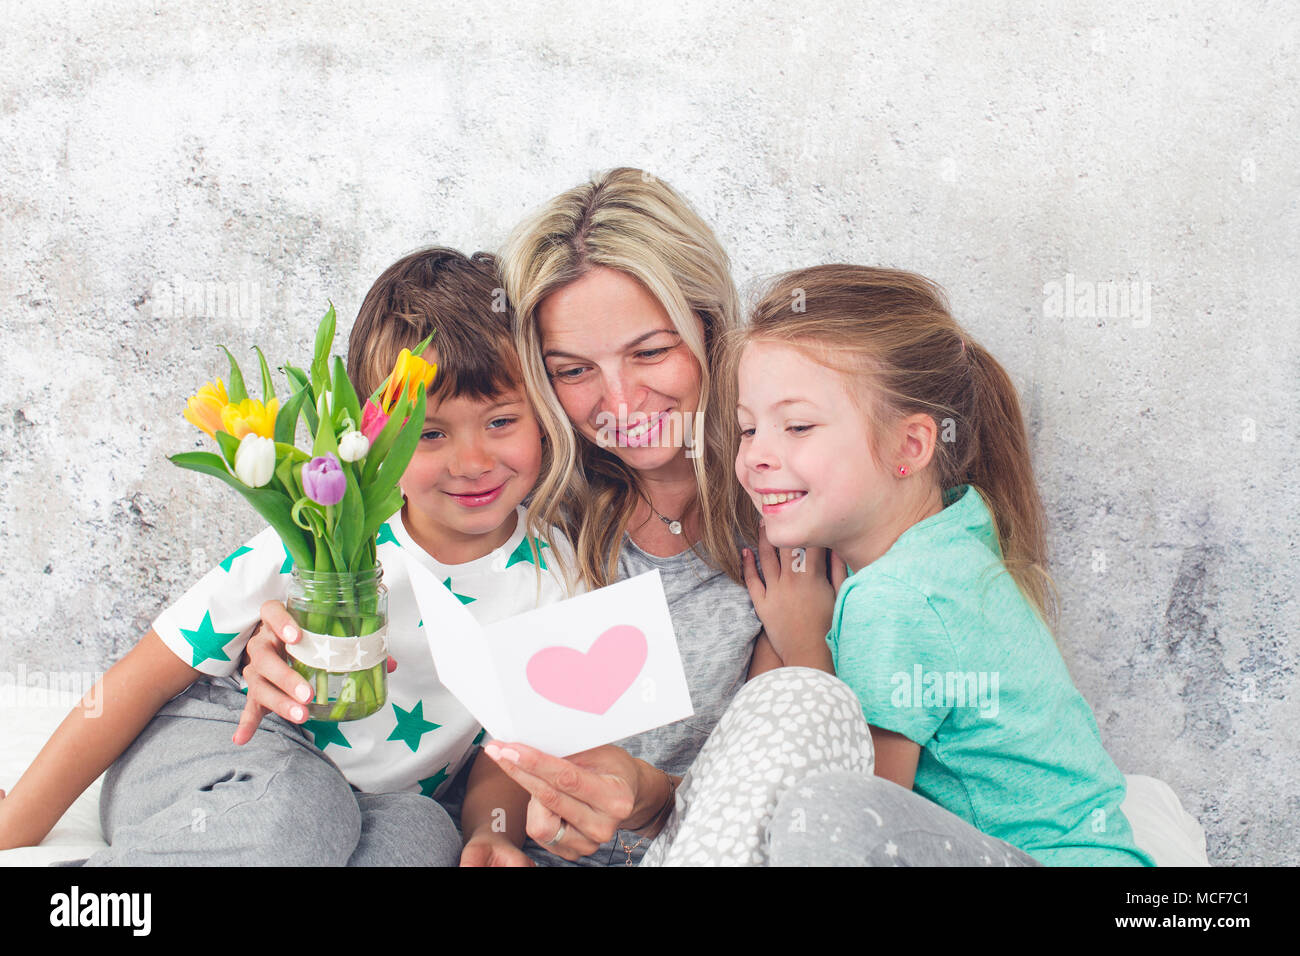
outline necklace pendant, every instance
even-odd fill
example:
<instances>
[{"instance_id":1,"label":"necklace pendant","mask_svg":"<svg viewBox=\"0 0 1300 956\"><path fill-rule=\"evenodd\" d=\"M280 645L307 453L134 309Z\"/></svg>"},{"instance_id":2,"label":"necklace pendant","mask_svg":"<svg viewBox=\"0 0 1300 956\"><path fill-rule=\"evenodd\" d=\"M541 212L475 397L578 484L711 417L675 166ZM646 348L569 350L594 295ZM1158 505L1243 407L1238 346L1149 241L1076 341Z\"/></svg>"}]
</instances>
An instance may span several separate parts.
<instances>
[{"instance_id":1,"label":"necklace pendant","mask_svg":"<svg viewBox=\"0 0 1300 956\"><path fill-rule=\"evenodd\" d=\"M682 532L682 526L680 521L675 520L668 522L668 528L671 533L675 535L680 535Z\"/></svg>"}]
</instances>

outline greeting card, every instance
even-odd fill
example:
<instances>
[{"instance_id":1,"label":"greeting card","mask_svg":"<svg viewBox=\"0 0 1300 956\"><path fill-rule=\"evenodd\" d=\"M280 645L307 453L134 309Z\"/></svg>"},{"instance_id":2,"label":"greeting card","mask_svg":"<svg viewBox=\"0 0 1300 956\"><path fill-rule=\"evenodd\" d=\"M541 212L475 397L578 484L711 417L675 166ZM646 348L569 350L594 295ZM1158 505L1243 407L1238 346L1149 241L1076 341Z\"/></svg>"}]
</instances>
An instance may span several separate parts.
<instances>
[{"instance_id":1,"label":"greeting card","mask_svg":"<svg viewBox=\"0 0 1300 956\"><path fill-rule=\"evenodd\" d=\"M554 604L482 626L431 571L408 556L407 566L439 678L495 739L526 744L555 755L565 756L618 740L694 714L664 592L657 570Z\"/></svg>"}]
</instances>

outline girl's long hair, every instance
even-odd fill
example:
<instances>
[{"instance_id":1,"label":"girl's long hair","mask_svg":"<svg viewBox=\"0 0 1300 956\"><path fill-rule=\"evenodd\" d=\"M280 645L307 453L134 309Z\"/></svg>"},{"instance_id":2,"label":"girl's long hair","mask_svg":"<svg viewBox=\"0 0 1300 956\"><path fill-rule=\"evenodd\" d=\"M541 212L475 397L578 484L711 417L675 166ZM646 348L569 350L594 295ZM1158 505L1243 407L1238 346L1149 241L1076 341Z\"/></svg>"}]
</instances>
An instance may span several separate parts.
<instances>
[{"instance_id":1,"label":"girl's long hair","mask_svg":"<svg viewBox=\"0 0 1300 956\"><path fill-rule=\"evenodd\" d=\"M938 437L930 467L940 491L968 483L980 492L994 517L1003 561L1019 588L1050 628L1057 622L1056 590L1047 572L1045 515L1031 465L1028 438L1016 389L1000 362L961 329L952 316L942 289L923 276L904 271L848 265L825 265L790 272L775 278L761 295L747 327L729 339L726 366L732 376L745 343L768 340L799 349L804 355L845 375L872 426L866 438L876 459L887 427L918 411L934 419Z\"/></svg>"},{"instance_id":2,"label":"girl's long hair","mask_svg":"<svg viewBox=\"0 0 1300 956\"><path fill-rule=\"evenodd\" d=\"M701 392L695 421L704 423L692 435L698 496L692 508L698 514L701 536L695 547L708 562L742 583L739 542L757 540L757 514L735 478L733 463L738 440L734 378L718 374L725 335L738 325L739 303L727 257L710 228L680 196L665 183L638 169L616 168L554 198L516 227L499 255L499 270L513 313L514 336L529 393L550 448L549 461L530 504L530 524L561 527L575 547L579 573L589 588L604 586L615 580L622 536L643 493L636 473L611 452L577 436L558 399L544 365L537 313L542 300L599 266L617 270L639 281L663 307L701 368Z\"/></svg>"}]
</instances>

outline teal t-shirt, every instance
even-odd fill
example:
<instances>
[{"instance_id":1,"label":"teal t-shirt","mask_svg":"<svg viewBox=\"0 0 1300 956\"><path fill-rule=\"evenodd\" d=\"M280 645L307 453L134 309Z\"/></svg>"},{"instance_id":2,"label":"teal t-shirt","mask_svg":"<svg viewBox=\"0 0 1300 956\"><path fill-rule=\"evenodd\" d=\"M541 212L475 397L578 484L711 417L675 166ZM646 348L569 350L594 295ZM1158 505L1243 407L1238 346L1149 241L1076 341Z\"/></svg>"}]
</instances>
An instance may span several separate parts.
<instances>
[{"instance_id":1,"label":"teal t-shirt","mask_svg":"<svg viewBox=\"0 0 1300 956\"><path fill-rule=\"evenodd\" d=\"M852 575L839 590L829 641L838 675L858 694L868 724L904 735L922 747L913 789L987 834L1011 843L1047 865L1155 865L1149 855L1137 848L1120 806L1126 791L1124 778L1104 749L1093 713L1073 684L1051 634L1003 566L993 517L978 491L965 484L945 492L943 510L906 530L883 557Z\"/></svg>"}]
</instances>

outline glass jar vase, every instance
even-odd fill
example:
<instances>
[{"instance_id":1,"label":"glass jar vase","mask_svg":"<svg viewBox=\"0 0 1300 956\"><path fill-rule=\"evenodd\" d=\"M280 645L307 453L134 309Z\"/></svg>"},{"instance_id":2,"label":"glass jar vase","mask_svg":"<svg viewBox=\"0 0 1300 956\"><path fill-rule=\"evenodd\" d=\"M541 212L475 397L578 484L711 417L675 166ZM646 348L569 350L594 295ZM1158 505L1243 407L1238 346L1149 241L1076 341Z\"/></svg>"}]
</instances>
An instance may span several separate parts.
<instances>
[{"instance_id":1,"label":"glass jar vase","mask_svg":"<svg viewBox=\"0 0 1300 956\"><path fill-rule=\"evenodd\" d=\"M387 686L387 589L382 582L382 568L377 565L374 569L355 572L317 572L294 567L286 607L301 631L300 641L287 645L290 665L312 686L314 693L307 706L310 719L328 721L352 721L371 715L385 706Z\"/></svg>"}]
</instances>

